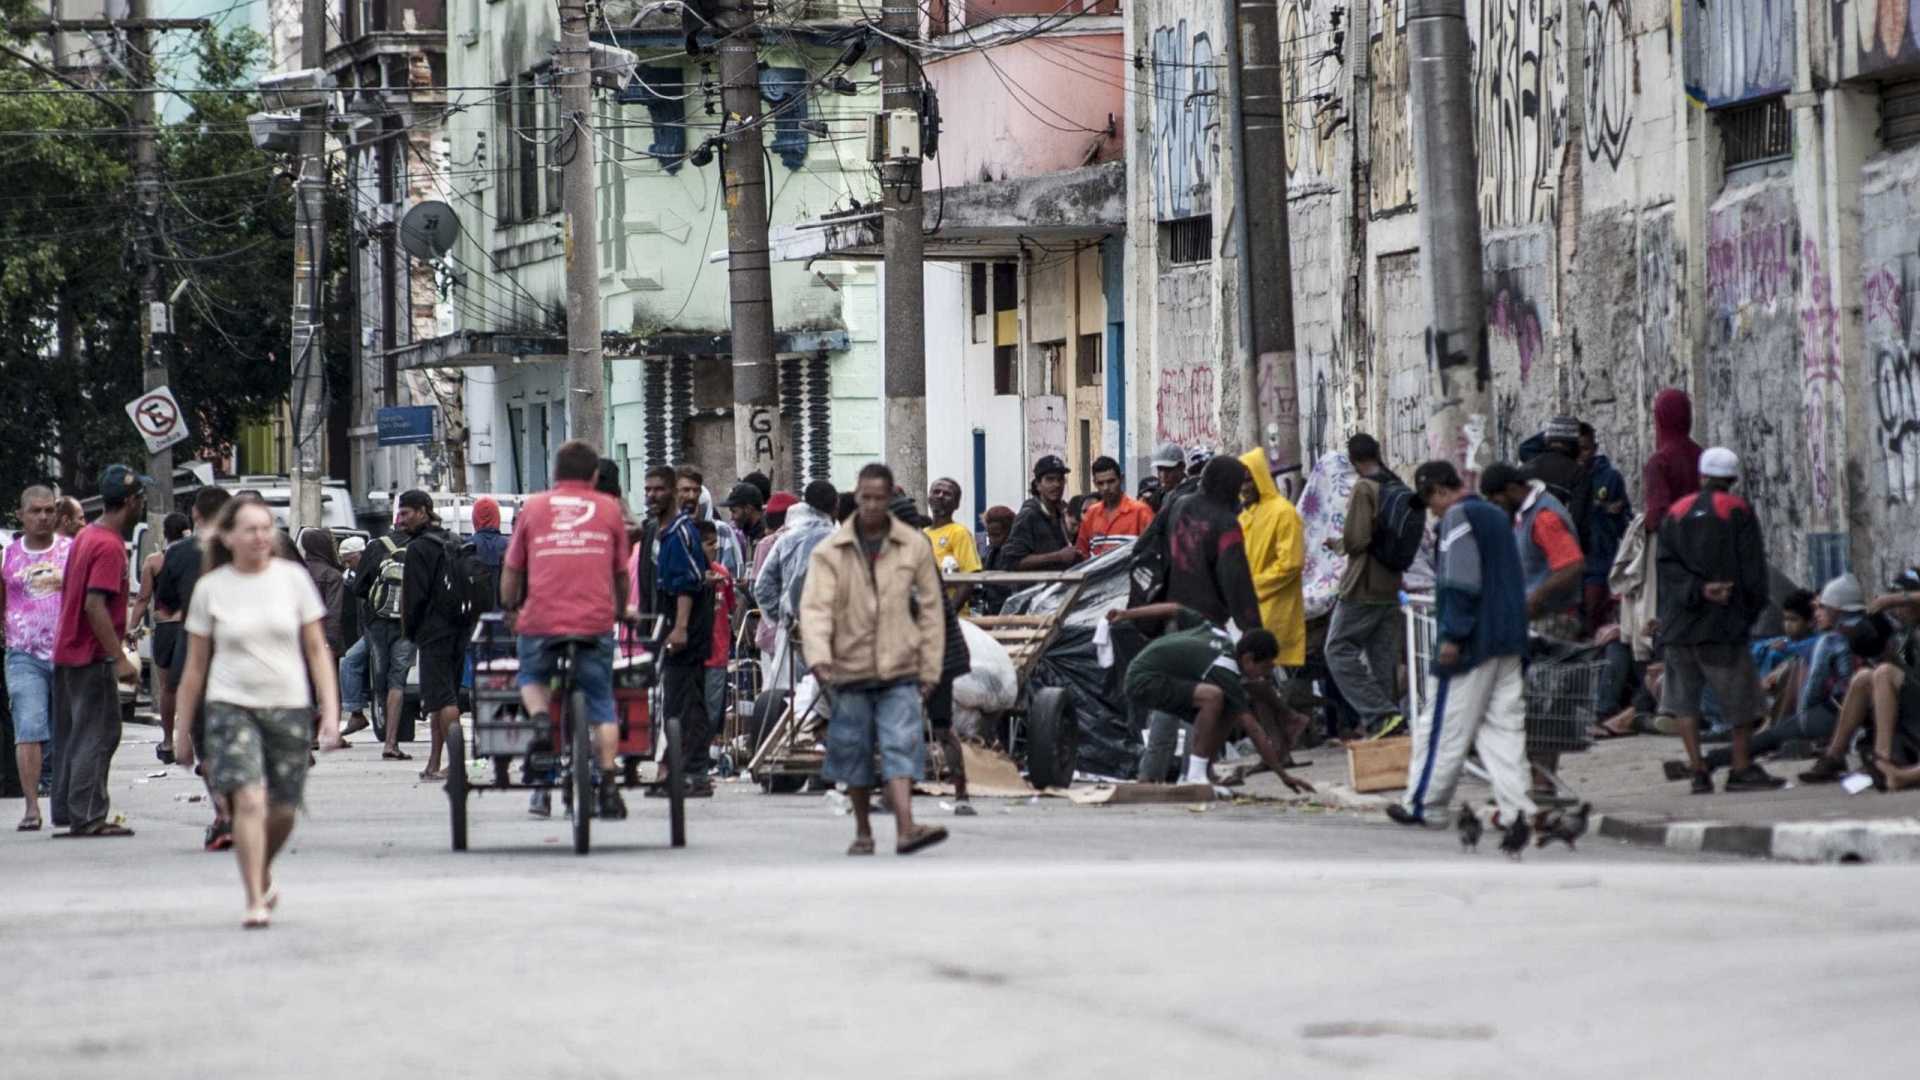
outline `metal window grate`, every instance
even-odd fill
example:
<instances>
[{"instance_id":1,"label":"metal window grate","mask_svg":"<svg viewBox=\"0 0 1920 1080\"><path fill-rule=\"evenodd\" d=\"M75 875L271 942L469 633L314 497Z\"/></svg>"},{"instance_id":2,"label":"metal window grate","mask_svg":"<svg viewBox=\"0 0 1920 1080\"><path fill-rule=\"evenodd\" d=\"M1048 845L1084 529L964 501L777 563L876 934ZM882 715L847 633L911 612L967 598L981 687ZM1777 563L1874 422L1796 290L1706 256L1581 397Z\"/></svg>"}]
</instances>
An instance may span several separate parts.
<instances>
[{"instance_id":1,"label":"metal window grate","mask_svg":"<svg viewBox=\"0 0 1920 1080\"><path fill-rule=\"evenodd\" d=\"M1884 83L1880 89L1881 135L1884 145L1891 150L1902 150L1920 143L1920 78Z\"/></svg>"},{"instance_id":2,"label":"metal window grate","mask_svg":"<svg viewBox=\"0 0 1920 1080\"><path fill-rule=\"evenodd\" d=\"M1209 214L1166 222L1162 227L1165 231L1164 248L1170 265L1182 265L1209 261L1212 256L1212 222Z\"/></svg>"},{"instance_id":3,"label":"metal window grate","mask_svg":"<svg viewBox=\"0 0 1920 1080\"><path fill-rule=\"evenodd\" d=\"M1792 152L1791 120L1783 99L1777 97L1756 103L1719 111L1718 116L1723 142L1725 168L1729 170L1747 165L1789 158Z\"/></svg>"}]
</instances>

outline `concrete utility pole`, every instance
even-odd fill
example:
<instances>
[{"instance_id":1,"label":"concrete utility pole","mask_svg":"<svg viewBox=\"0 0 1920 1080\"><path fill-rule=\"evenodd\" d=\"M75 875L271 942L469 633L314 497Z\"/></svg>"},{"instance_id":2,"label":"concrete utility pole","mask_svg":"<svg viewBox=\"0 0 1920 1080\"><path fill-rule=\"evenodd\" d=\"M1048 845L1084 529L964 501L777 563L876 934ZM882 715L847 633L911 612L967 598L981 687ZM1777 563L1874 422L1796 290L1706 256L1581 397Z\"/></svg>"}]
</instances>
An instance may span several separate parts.
<instances>
[{"instance_id":1,"label":"concrete utility pole","mask_svg":"<svg viewBox=\"0 0 1920 1080\"><path fill-rule=\"evenodd\" d=\"M720 0L716 13L723 36L718 46L726 133L720 159L728 220L729 272L736 478L759 469L782 487L784 428L780 422L768 237L769 210L761 118L764 114L750 0Z\"/></svg>"},{"instance_id":2,"label":"concrete utility pole","mask_svg":"<svg viewBox=\"0 0 1920 1080\"><path fill-rule=\"evenodd\" d=\"M299 175L295 195L296 206L293 309L290 347L292 460L288 463L292 493L289 510L289 531L296 536L301 528L322 526L324 403L324 317L322 311L322 277L326 246L325 219L327 106L323 101L301 109ZM302 68L315 72L325 64L326 0L304 0L302 26Z\"/></svg>"},{"instance_id":3,"label":"concrete utility pole","mask_svg":"<svg viewBox=\"0 0 1920 1080\"><path fill-rule=\"evenodd\" d=\"M918 500L926 493L927 432L924 333L924 219L921 194L922 162L916 158L883 161L884 332L885 455L899 485ZM923 120L918 64L907 46L888 41L883 60L883 106L887 111L910 110L917 120ZM919 8L909 0L884 0L882 27L891 35L909 41L919 40Z\"/></svg>"},{"instance_id":4,"label":"concrete utility pole","mask_svg":"<svg viewBox=\"0 0 1920 1080\"><path fill-rule=\"evenodd\" d=\"M135 25L128 31L129 69L138 90L131 103L135 192L140 221L134 231L135 262L139 276L144 390L151 391L168 385L167 343L171 335L171 317L161 295L162 277L155 249L159 227L160 195L155 123L156 113L152 31L147 27L148 0L130 0L128 12ZM149 454L146 471L156 482L148 500L150 535L156 545L163 542L164 517L173 511L173 453L169 447Z\"/></svg>"},{"instance_id":5,"label":"concrete utility pole","mask_svg":"<svg viewBox=\"0 0 1920 1080\"><path fill-rule=\"evenodd\" d=\"M1473 118L1472 52L1462 0L1410 0L1407 21L1412 118L1425 287L1428 300L1428 356L1432 382L1427 434L1430 453L1458 464L1469 483L1494 459L1487 433L1491 376L1487 353L1482 249Z\"/></svg>"},{"instance_id":6,"label":"concrete utility pole","mask_svg":"<svg viewBox=\"0 0 1920 1080\"><path fill-rule=\"evenodd\" d=\"M1274 472L1298 472L1301 466L1286 168L1286 103L1275 0L1229 0L1235 25L1234 48L1240 53L1226 66L1236 123L1232 129L1237 235L1240 337L1246 349L1240 446L1264 445Z\"/></svg>"},{"instance_id":7,"label":"concrete utility pole","mask_svg":"<svg viewBox=\"0 0 1920 1080\"><path fill-rule=\"evenodd\" d=\"M554 55L560 72L561 131L555 134L563 165L563 203L568 335L568 435L605 449L605 387L596 230L595 151L591 126L592 18L585 0L560 0L561 41Z\"/></svg>"}]
</instances>

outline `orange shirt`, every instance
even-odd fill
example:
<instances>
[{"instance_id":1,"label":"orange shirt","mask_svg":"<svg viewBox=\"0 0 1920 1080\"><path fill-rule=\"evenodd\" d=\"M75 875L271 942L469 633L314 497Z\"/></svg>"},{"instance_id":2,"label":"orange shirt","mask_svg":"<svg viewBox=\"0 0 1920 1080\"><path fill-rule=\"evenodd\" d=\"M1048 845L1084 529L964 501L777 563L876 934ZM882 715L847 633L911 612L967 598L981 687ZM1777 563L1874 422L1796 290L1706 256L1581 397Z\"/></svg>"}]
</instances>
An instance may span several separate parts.
<instances>
[{"instance_id":1,"label":"orange shirt","mask_svg":"<svg viewBox=\"0 0 1920 1080\"><path fill-rule=\"evenodd\" d=\"M1087 502L1082 509L1082 520L1075 545L1082 554L1090 557L1100 555L1121 546L1144 532L1153 519L1153 511L1145 503L1123 494L1117 506L1110 512L1105 503L1097 499Z\"/></svg>"}]
</instances>

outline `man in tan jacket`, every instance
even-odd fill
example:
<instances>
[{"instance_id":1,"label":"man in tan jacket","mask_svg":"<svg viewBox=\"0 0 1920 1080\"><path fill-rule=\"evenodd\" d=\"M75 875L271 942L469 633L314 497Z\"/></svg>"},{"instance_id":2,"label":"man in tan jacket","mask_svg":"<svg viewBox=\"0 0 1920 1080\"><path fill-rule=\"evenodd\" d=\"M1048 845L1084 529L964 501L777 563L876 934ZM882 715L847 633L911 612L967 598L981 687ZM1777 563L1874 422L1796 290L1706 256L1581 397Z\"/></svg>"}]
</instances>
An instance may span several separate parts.
<instances>
[{"instance_id":1,"label":"man in tan jacket","mask_svg":"<svg viewBox=\"0 0 1920 1080\"><path fill-rule=\"evenodd\" d=\"M832 707L823 777L847 784L856 820L856 836L848 855L871 855L874 851L867 800L876 780L875 756L897 824L896 853L908 854L946 839L946 829L912 822L911 787L924 774L925 748L921 704L939 682L945 644L941 581L926 535L890 515L895 480L887 465L872 462L860 471L856 492L858 511L812 551L799 616L803 650L822 689L831 693Z\"/></svg>"}]
</instances>

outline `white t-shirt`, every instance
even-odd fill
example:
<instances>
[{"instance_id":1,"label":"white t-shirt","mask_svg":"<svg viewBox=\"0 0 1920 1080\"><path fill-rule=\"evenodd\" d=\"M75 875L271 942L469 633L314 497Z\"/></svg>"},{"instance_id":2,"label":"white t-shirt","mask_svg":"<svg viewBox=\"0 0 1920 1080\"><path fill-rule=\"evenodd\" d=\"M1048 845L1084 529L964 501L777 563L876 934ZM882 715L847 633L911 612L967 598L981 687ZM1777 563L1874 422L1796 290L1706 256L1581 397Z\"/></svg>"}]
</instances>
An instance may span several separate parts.
<instances>
[{"instance_id":1,"label":"white t-shirt","mask_svg":"<svg viewBox=\"0 0 1920 1080\"><path fill-rule=\"evenodd\" d=\"M230 563L200 577L193 591L185 624L186 632L211 638L212 656L204 700L257 709L299 709L313 706L300 637L302 626L325 617L325 608L304 565L273 557L263 571L246 575Z\"/></svg>"}]
</instances>

